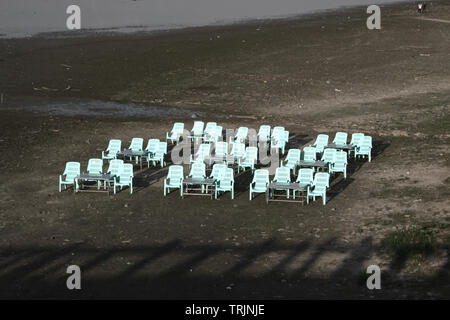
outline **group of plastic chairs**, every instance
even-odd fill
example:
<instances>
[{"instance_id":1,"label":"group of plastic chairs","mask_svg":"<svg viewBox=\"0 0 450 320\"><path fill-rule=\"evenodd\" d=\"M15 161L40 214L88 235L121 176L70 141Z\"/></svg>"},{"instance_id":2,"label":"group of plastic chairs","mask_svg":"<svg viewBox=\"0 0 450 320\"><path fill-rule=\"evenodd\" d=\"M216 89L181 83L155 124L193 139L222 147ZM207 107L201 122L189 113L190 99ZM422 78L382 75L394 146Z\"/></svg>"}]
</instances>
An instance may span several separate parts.
<instances>
[{"instance_id":1,"label":"group of plastic chairs","mask_svg":"<svg viewBox=\"0 0 450 320\"><path fill-rule=\"evenodd\" d=\"M111 179L103 184L114 184L114 194L117 188L128 186L131 194L133 190L133 165L117 158L120 153L131 161L146 160L148 168L150 165L164 167L168 143L177 143L186 138L196 142L193 153L190 157L190 171L186 178L191 178L191 181L208 179L214 181L215 199L221 193L230 192L233 200L235 167L238 173L250 169L253 174L249 197L251 201L254 194L266 192L270 182L268 169L254 169L258 162L258 148L266 147L272 151L278 149L283 155L289 139L289 131L280 126L261 125L256 136L257 146L247 145L250 130L246 127L239 127L235 134L227 141L223 141L223 127L214 122L209 122L205 125L203 121L195 121L191 130L187 132L184 123L178 122L174 124L172 130L166 133L166 141L150 138L145 149L143 148L144 138L133 138L126 154L122 150L122 141L117 139L110 140L107 149L102 152L102 158L89 159L86 171L89 175L103 175L103 160L110 162L106 173L110 174ZM294 181L307 190L307 201L321 197L326 204L326 191L329 186L330 176L341 172L346 179L348 158L352 155L355 159L366 156L371 162L372 137L359 133L353 133L349 144L347 143L348 133L338 131L331 143L328 134L319 134L313 144L300 149L289 149L286 157L276 171L272 182L287 183ZM164 197L173 189L179 189L183 196L183 183L185 179L182 165L171 165L164 181ZM59 178L59 191L72 184L76 190L80 189L76 178L80 175L80 162L68 162L64 172ZM305 168L305 163L323 161L326 172L317 172L314 168ZM209 184L202 185L202 192L208 192ZM290 191L286 190L286 197L291 197ZM297 190L293 190L291 195L295 198ZM211 167L211 172L207 174L207 165ZM101 183L97 181L97 188L101 189ZM299 165L303 159L303 166Z\"/></svg>"},{"instance_id":2,"label":"group of plastic chairs","mask_svg":"<svg viewBox=\"0 0 450 320\"><path fill-rule=\"evenodd\" d=\"M104 188L107 184L112 185L116 194L116 188L122 189L122 187L128 186L132 195L133 189L133 165L129 163L124 163L124 161L120 159L113 159L109 161L109 165L106 173L110 175L110 179L108 181L104 181ZM62 188L67 189L67 186L72 185L77 192L80 187L77 178L81 175L80 167L81 167L79 162L67 162L63 174L59 176L59 192L61 192ZM103 167L104 163L103 159L95 158L89 159L87 168L85 173L91 176L102 176L104 172ZM97 180L97 189L101 188L101 182ZM90 179L84 179L88 181Z\"/></svg>"},{"instance_id":3,"label":"group of plastic chairs","mask_svg":"<svg viewBox=\"0 0 450 320\"><path fill-rule=\"evenodd\" d=\"M291 184L291 173L295 176L298 168L298 175L295 181L301 187L306 188L307 194L307 204L311 198L315 201L317 197L322 197L323 204L326 205L326 192L330 182L330 176L341 172L346 180L347 172L348 157L353 153L355 159L366 156L371 162L372 136L366 136L362 133L353 133L351 139L350 144L347 143L348 134L344 132L337 132L330 146L329 141L329 136L324 134L319 134L313 144L302 149L289 149L286 158L282 162L280 167L276 169L275 176L272 182L287 184ZM250 201L253 193L266 193L269 185L269 171L264 169L255 170L254 178L250 186ZM300 168L301 160L303 160L303 166L308 166L308 163L314 163L318 160L323 162L323 169L329 172L316 172L314 168ZM290 197L290 191L286 189L286 198ZM349 153L339 149L344 147L348 149ZM297 190L293 190L293 198L295 199Z\"/></svg>"},{"instance_id":4,"label":"group of plastic chairs","mask_svg":"<svg viewBox=\"0 0 450 320\"><path fill-rule=\"evenodd\" d=\"M201 162L196 162L191 165L189 174L186 178L192 179L194 185L196 180L201 180L210 179L214 181L215 195L216 200L220 193L231 192L231 199L234 199L234 169L228 167L226 163L215 163L209 175L206 174L206 164ZM164 181L164 197L170 192L170 189L180 189L180 196L183 196L183 190L184 170L182 165L173 165L169 167L168 175ZM209 185L202 186L202 192L208 192Z\"/></svg>"},{"instance_id":5,"label":"group of plastic chairs","mask_svg":"<svg viewBox=\"0 0 450 320\"><path fill-rule=\"evenodd\" d=\"M252 136L248 127L239 127L234 135L230 137L228 141L224 141L223 136L223 127L214 122L207 122L206 124L202 121L195 121L191 130L187 131L184 123L180 122L174 123L172 130L166 133L166 140L173 144L174 143L178 143L183 138L190 138L193 142L205 144L224 142L228 143L230 146L236 144L246 144L246 141L253 138L258 142L258 148L264 143L273 152L276 150L280 150L282 154L284 154L286 145L289 139L289 132L283 126L277 126L272 129L270 125L261 125L258 132Z\"/></svg>"},{"instance_id":6,"label":"group of plastic chairs","mask_svg":"<svg viewBox=\"0 0 450 320\"><path fill-rule=\"evenodd\" d=\"M89 159L85 173L94 176L102 175L105 173L110 175L110 180L104 182L104 187L108 184L113 186L115 194L117 188L129 187L130 193L133 194L133 164L129 163L125 163L123 159L117 159L118 155L122 153L122 141L118 139L111 139L105 151L102 151L102 158L95 158ZM146 160L149 168L150 162L154 167L159 163L163 168L164 164L164 158L167 152L167 142L163 142L158 139L149 139L147 147L143 149L144 138L133 138L128 149L132 152L127 156L129 160L135 160L137 164L139 157ZM76 178L80 176L81 172L79 162L67 162L63 174L59 176L59 192L71 185L78 191L80 186L79 186ZM109 163L107 170L103 171L104 162L106 159ZM101 183L97 181L97 188L101 189Z\"/></svg>"},{"instance_id":7,"label":"group of plastic chairs","mask_svg":"<svg viewBox=\"0 0 450 320\"><path fill-rule=\"evenodd\" d=\"M329 189L330 174L326 172L318 172L314 173L314 169L310 168L301 168L298 173L298 177L295 181L299 186L306 189L306 199L308 204L311 198L315 201L317 197L322 197L324 206L326 203L326 192L328 187ZM268 192L269 185L270 181L269 176L269 171L266 169L257 169L254 174L253 179L250 185L249 194L249 199L252 200L254 193L264 193ZM276 169L275 175L272 181L282 185L291 183L291 169L287 167L280 167ZM290 197L290 189L280 189L282 190L286 190L286 198ZM296 194L300 190L294 189L292 195L295 200Z\"/></svg>"}]
</instances>

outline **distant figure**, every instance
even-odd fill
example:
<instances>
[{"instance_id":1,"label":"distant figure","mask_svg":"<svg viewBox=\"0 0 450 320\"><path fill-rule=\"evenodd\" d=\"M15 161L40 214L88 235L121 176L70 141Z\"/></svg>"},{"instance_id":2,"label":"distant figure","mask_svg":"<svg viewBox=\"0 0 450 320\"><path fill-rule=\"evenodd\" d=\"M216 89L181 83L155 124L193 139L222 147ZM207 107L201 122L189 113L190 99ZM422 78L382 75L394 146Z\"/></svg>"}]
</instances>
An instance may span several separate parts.
<instances>
[{"instance_id":1,"label":"distant figure","mask_svg":"<svg viewBox=\"0 0 450 320\"><path fill-rule=\"evenodd\" d=\"M426 8L426 3L424 2L419 2L417 8L417 12L421 14L423 14L425 12Z\"/></svg>"}]
</instances>

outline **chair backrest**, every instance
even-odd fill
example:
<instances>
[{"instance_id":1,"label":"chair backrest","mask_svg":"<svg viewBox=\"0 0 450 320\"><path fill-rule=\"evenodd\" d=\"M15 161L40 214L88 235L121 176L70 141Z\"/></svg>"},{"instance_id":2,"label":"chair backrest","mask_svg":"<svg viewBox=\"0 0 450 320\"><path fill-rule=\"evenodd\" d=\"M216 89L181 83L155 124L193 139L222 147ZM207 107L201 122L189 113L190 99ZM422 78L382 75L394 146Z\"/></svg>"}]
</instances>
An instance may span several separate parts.
<instances>
[{"instance_id":1,"label":"chair backrest","mask_svg":"<svg viewBox=\"0 0 450 320\"><path fill-rule=\"evenodd\" d=\"M160 142L160 140L158 139L149 139L147 146L145 150L149 152L153 152L153 153L157 152L158 146Z\"/></svg>"},{"instance_id":2,"label":"chair backrest","mask_svg":"<svg viewBox=\"0 0 450 320\"><path fill-rule=\"evenodd\" d=\"M76 176L80 175L80 163L78 162L67 162L65 168L63 175L64 175L67 177L64 179L69 180L73 180Z\"/></svg>"},{"instance_id":3,"label":"chair backrest","mask_svg":"<svg viewBox=\"0 0 450 320\"><path fill-rule=\"evenodd\" d=\"M348 134L345 132L337 132L333 141L334 144L339 145L345 145L347 144L347 140Z\"/></svg>"},{"instance_id":4,"label":"chair backrest","mask_svg":"<svg viewBox=\"0 0 450 320\"><path fill-rule=\"evenodd\" d=\"M278 169L277 167L275 174L274 181L281 183L289 183L291 182L290 173L290 169L286 167L279 167Z\"/></svg>"},{"instance_id":5,"label":"chair backrest","mask_svg":"<svg viewBox=\"0 0 450 320\"><path fill-rule=\"evenodd\" d=\"M202 143L198 148L197 152L196 153L196 157L200 157L202 160L206 157L210 155L211 144Z\"/></svg>"},{"instance_id":6,"label":"chair backrest","mask_svg":"<svg viewBox=\"0 0 450 320\"><path fill-rule=\"evenodd\" d=\"M355 146L355 145L359 145L360 142L364 136L364 134L362 133L353 133L351 138L351 142L350 143Z\"/></svg>"},{"instance_id":7,"label":"chair backrest","mask_svg":"<svg viewBox=\"0 0 450 320\"><path fill-rule=\"evenodd\" d=\"M369 153L372 148L372 137L370 136L364 136L359 143L358 148L360 153Z\"/></svg>"},{"instance_id":8,"label":"chair backrest","mask_svg":"<svg viewBox=\"0 0 450 320\"><path fill-rule=\"evenodd\" d=\"M309 161L311 162L316 161L316 154L317 156L316 148L314 147L306 147L304 148L303 149L303 160L305 161Z\"/></svg>"},{"instance_id":9,"label":"chair backrest","mask_svg":"<svg viewBox=\"0 0 450 320\"><path fill-rule=\"evenodd\" d=\"M193 135L201 135L203 134L204 126L204 122L202 121L195 121L193 127L191 131L195 134Z\"/></svg>"},{"instance_id":10,"label":"chair backrest","mask_svg":"<svg viewBox=\"0 0 450 320\"><path fill-rule=\"evenodd\" d=\"M227 169L228 168L226 164L218 163L216 164L214 164L210 175L210 178L218 179L221 174L221 172Z\"/></svg>"},{"instance_id":11,"label":"chair backrest","mask_svg":"<svg viewBox=\"0 0 450 320\"><path fill-rule=\"evenodd\" d=\"M103 161L102 159L92 158L93 159L89 159L88 163L87 172L91 174L101 174L103 169Z\"/></svg>"},{"instance_id":12,"label":"chair backrest","mask_svg":"<svg viewBox=\"0 0 450 320\"><path fill-rule=\"evenodd\" d=\"M372 148L372 137L370 136L364 136L364 138L362 140L362 144L371 148Z\"/></svg>"},{"instance_id":13,"label":"chair backrest","mask_svg":"<svg viewBox=\"0 0 450 320\"><path fill-rule=\"evenodd\" d=\"M213 132L214 130L217 125L217 123L215 122L208 122L205 127L204 132L207 133L211 134L212 130Z\"/></svg>"},{"instance_id":14,"label":"chair backrest","mask_svg":"<svg viewBox=\"0 0 450 320\"><path fill-rule=\"evenodd\" d=\"M239 127L237 132L236 134L236 138L239 139L246 139L248 135L248 128L246 127Z\"/></svg>"},{"instance_id":15,"label":"chair backrest","mask_svg":"<svg viewBox=\"0 0 450 320\"><path fill-rule=\"evenodd\" d=\"M156 153L157 156L163 156L167 154L167 142L163 141L159 142Z\"/></svg>"},{"instance_id":16,"label":"chair backrest","mask_svg":"<svg viewBox=\"0 0 450 320\"><path fill-rule=\"evenodd\" d=\"M300 161L301 152L300 149L289 149L286 159L289 163L299 163Z\"/></svg>"},{"instance_id":17,"label":"chair backrest","mask_svg":"<svg viewBox=\"0 0 450 320\"><path fill-rule=\"evenodd\" d=\"M330 177L329 173L321 172L319 172L315 174L313 182L313 187L314 185L315 189L325 189L329 187L329 177Z\"/></svg>"},{"instance_id":18,"label":"chair backrest","mask_svg":"<svg viewBox=\"0 0 450 320\"><path fill-rule=\"evenodd\" d=\"M223 127L218 125L217 124L214 130L214 135L217 137L222 137Z\"/></svg>"},{"instance_id":19,"label":"chair backrest","mask_svg":"<svg viewBox=\"0 0 450 320\"><path fill-rule=\"evenodd\" d=\"M245 153L245 145L244 143L236 142L237 143L233 143L231 153L235 158L239 158L244 157Z\"/></svg>"},{"instance_id":20,"label":"chair backrest","mask_svg":"<svg viewBox=\"0 0 450 320\"><path fill-rule=\"evenodd\" d=\"M174 123L173 127L171 132L173 133L171 134L182 134L184 129L184 123L179 122L175 122L177 123Z\"/></svg>"},{"instance_id":21,"label":"chair backrest","mask_svg":"<svg viewBox=\"0 0 450 320\"><path fill-rule=\"evenodd\" d=\"M121 140L117 139L111 139L109 142L108 146L106 151L110 153L117 153L121 151Z\"/></svg>"},{"instance_id":22,"label":"chair backrest","mask_svg":"<svg viewBox=\"0 0 450 320\"><path fill-rule=\"evenodd\" d=\"M107 172L114 176L114 175L118 176L121 171L124 164L124 161L120 159L114 159L110 161L109 166Z\"/></svg>"},{"instance_id":23,"label":"chair backrest","mask_svg":"<svg viewBox=\"0 0 450 320\"><path fill-rule=\"evenodd\" d=\"M174 180L184 179L183 178L183 166L181 165L171 165L169 168L168 174L167 178Z\"/></svg>"},{"instance_id":24,"label":"chair backrest","mask_svg":"<svg viewBox=\"0 0 450 320\"><path fill-rule=\"evenodd\" d=\"M194 179L201 179L205 178L206 174L206 165L202 162L195 162L197 163L193 163L191 168L189 176Z\"/></svg>"},{"instance_id":25,"label":"chair backrest","mask_svg":"<svg viewBox=\"0 0 450 320\"><path fill-rule=\"evenodd\" d=\"M256 147L250 147L250 146L246 148L245 155L245 160L248 162L256 162L258 158L258 148Z\"/></svg>"},{"instance_id":26,"label":"chair backrest","mask_svg":"<svg viewBox=\"0 0 450 320\"><path fill-rule=\"evenodd\" d=\"M133 138L130 145L129 149L130 149L134 151L142 151L143 147L143 138Z\"/></svg>"},{"instance_id":27,"label":"chair backrest","mask_svg":"<svg viewBox=\"0 0 450 320\"><path fill-rule=\"evenodd\" d=\"M227 155L228 151L228 144L227 142L219 141L215 143L215 155L219 157L224 157Z\"/></svg>"},{"instance_id":28,"label":"chair backrest","mask_svg":"<svg viewBox=\"0 0 450 320\"><path fill-rule=\"evenodd\" d=\"M133 165L129 163L126 163L121 166L121 170L119 173L120 180L119 178L120 183L127 183L131 181L133 177L134 173L133 172Z\"/></svg>"},{"instance_id":29,"label":"chair backrest","mask_svg":"<svg viewBox=\"0 0 450 320\"><path fill-rule=\"evenodd\" d=\"M259 170L255 170L254 176L252 182L253 183L254 183L256 188L265 188L266 186L269 182L269 171L265 169L257 169Z\"/></svg>"},{"instance_id":30,"label":"chair backrest","mask_svg":"<svg viewBox=\"0 0 450 320\"><path fill-rule=\"evenodd\" d=\"M321 148L328 145L329 137L328 135L324 134L319 134L316 139L313 145L314 146Z\"/></svg>"},{"instance_id":31,"label":"chair backrest","mask_svg":"<svg viewBox=\"0 0 450 320\"><path fill-rule=\"evenodd\" d=\"M258 137L260 141L268 141L270 137L270 133L271 129L270 125L261 125L258 132Z\"/></svg>"},{"instance_id":32,"label":"chair backrest","mask_svg":"<svg viewBox=\"0 0 450 320\"><path fill-rule=\"evenodd\" d=\"M333 163L335 160L337 150L333 148L328 148L324 150L323 155L321 160L325 162L326 163Z\"/></svg>"},{"instance_id":33,"label":"chair backrest","mask_svg":"<svg viewBox=\"0 0 450 320\"><path fill-rule=\"evenodd\" d=\"M217 179L223 184L228 184L234 181L234 172L233 168L229 168L227 167L225 168L224 168L219 172L218 177Z\"/></svg>"},{"instance_id":34,"label":"chair backrest","mask_svg":"<svg viewBox=\"0 0 450 320\"><path fill-rule=\"evenodd\" d=\"M346 152L342 150L341 151L337 151L335 155L335 158L333 163L346 164L347 164L347 159L348 157L347 152Z\"/></svg>"},{"instance_id":35,"label":"chair backrest","mask_svg":"<svg viewBox=\"0 0 450 320\"><path fill-rule=\"evenodd\" d=\"M273 128L272 133L272 137L276 137L280 134L285 131L285 128L281 126L277 126Z\"/></svg>"},{"instance_id":36,"label":"chair backrest","mask_svg":"<svg viewBox=\"0 0 450 320\"><path fill-rule=\"evenodd\" d=\"M314 173L314 169L310 168L301 168L299 171L298 176L296 182L298 182L304 184L312 184L313 182L314 176L313 178Z\"/></svg>"}]
</instances>

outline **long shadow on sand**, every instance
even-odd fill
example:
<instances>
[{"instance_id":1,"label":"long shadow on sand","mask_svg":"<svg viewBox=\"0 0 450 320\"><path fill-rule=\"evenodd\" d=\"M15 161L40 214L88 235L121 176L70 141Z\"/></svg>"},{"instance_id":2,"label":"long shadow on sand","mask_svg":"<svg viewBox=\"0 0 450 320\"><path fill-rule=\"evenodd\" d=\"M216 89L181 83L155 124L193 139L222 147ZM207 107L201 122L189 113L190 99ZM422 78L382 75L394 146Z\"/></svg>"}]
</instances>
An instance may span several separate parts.
<instances>
[{"instance_id":1,"label":"long shadow on sand","mask_svg":"<svg viewBox=\"0 0 450 320\"><path fill-rule=\"evenodd\" d=\"M440 294L444 296L449 293L448 282L449 261L434 276L414 279L404 279L394 275L383 277L383 289L375 292L367 289L365 269L369 263L368 259L378 249L373 243L371 238L365 238L353 245L343 247L336 244L336 239L331 238L319 243L309 240L293 243L268 239L262 242L236 246L228 244L189 244L177 239L158 244L98 248L83 244L75 244L64 247L1 247L0 298L113 298L190 299L194 298L219 299L273 298L277 299L300 298L399 298L399 294L403 293L410 297L425 297L429 288L440 289ZM82 290L69 291L66 287L66 268L72 264L78 265L82 272ZM331 263L316 265L329 254L343 257ZM447 285L441 282L447 278Z\"/></svg>"}]
</instances>

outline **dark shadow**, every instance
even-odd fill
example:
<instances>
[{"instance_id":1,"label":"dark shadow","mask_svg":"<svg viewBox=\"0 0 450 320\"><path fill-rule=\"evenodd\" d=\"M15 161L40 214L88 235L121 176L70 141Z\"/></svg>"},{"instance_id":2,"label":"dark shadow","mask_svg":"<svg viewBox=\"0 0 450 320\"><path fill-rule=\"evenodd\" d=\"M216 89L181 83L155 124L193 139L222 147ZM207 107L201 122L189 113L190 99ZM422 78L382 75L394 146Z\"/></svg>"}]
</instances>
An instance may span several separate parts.
<instances>
[{"instance_id":1,"label":"dark shadow","mask_svg":"<svg viewBox=\"0 0 450 320\"><path fill-rule=\"evenodd\" d=\"M373 244L371 238L365 238L348 245L338 245L336 237L317 242L307 240L296 242L286 242L270 238L264 241L237 245L223 243L189 244L177 239L160 243L130 246L94 247L84 243L71 245L63 248L52 246L35 247L31 246L0 247L0 256L8 262L8 268L0 270L0 298L125 298L170 299L252 299L347 298L367 298L375 294L368 290L364 281L367 277L363 273L367 267L367 260L377 253L379 248ZM426 290L432 286L444 297L449 294L448 278L449 272L449 261L433 277L411 278L404 279L396 274L383 278L383 287L397 286L395 290L380 290L375 297L386 298L398 298L402 292L419 298L426 297ZM67 267L72 264L79 265L82 271L82 290L69 291L66 287ZM329 254L343 256L340 261L330 260ZM442 279L447 279L447 283L442 283ZM439 280L442 284L436 287ZM322 268L331 270L326 272Z\"/></svg>"}]
</instances>

